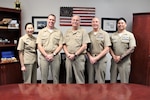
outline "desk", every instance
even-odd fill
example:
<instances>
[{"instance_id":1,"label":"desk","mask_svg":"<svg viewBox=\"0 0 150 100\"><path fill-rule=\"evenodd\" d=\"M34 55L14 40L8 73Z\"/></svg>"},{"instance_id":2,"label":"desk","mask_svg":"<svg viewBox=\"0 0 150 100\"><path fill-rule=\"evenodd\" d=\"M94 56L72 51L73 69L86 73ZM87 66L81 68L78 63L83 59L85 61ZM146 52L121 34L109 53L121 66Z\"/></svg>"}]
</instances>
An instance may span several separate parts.
<instances>
[{"instance_id":1,"label":"desk","mask_svg":"<svg viewBox=\"0 0 150 100\"><path fill-rule=\"evenodd\" d=\"M150 100L150 87L142 85L132 84L124 84L118 83L116 84L13 84L0 86L0 100Z\"/></svg>"}]
</instances>

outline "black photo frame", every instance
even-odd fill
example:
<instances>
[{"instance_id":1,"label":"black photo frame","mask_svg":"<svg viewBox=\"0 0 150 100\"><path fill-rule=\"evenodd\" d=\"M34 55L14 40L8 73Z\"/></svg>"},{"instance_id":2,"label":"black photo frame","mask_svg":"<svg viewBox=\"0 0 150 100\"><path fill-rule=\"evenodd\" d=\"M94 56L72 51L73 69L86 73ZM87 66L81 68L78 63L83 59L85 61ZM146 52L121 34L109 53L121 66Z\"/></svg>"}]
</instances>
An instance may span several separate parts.
<instances>
[{"instance_id":1,"label":"black photo frame","mask_svg":"<svg viewBox=\"0 0 150 100\"><path fill-rule=\"evenodd\" d=\"M102 18L101 21L101 26L103 30L109 33L112 33L117 31L117 22L118 18Z\"/></svg>"},{"instance_id":2,"label":"black photo frame","mask_svg":"<svg viewBox=\"0 0 150 100\"><path fill-rule=\"evenodd\" d=\"M34 34L38 34L39 30L40 30L45 27L47 26L47 17L45 16L32 16L32 22L34 26L34 32L35 30Z\"/></svg>"}]
</instances>

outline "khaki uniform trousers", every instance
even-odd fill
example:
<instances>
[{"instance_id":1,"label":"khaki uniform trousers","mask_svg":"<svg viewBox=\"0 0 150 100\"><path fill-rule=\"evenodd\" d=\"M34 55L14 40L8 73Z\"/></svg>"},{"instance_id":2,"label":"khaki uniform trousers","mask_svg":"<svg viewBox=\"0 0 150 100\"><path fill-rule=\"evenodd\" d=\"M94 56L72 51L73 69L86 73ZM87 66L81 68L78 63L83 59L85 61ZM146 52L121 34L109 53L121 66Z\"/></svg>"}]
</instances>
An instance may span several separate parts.
<instances>
[{"instance_id":1,"label":"khaki uniform trousers","mask_svg":"<svg viewBox=\"0 0 150 100\"><path fill-rule=\"evenodd\" d=\"M59 84L59 77L60 67L60 63L61 59L60 61L60 56L58 53L55 57L54 55L54 60L51 62L47 61L41 54L40 59L40 66L41 76L42 80L41 78L41 83L47 83L49 72L49 67L51 67L52 76L53 80L53 83L57 84L58 82Z\"/></svg>"},{"instance_id":2,"label":"khaki uniform trousers","mask_svg":"<svg viewBox=\"0 0 150 100\"><path fill-rule=\"evenodd\" d=\"M113 58L111 62L112 64L110 70L111 79L110 82L113 83L117 83L117 78L119 73L120 77L121 84L122 83L129 83L129 78L131 67L131 62L129 61L125 61L127 62L123 61L119 62L121 63L116 64L113 60Z\"/></svg>"},{"instance_id":3,"label":"khaki uniform trousers","mask_svg":"<svg viewBox=\"0 0 150 100\"><path fill-rule=\"evenodd\" d=\"M76 57L74 57L76 58L72 61L67 58L66 59L66 83L72 83L73 81L73 73L75 76L76 83L80 84L84 84L85 82L85 56L82 54L80 55Z\"/></svg>"},{"instance_id":4,"label":"khaki uniform trousers","mask_svg":"<svg viewBox=\"0 0 150 100\"><path fill-rule=\"evenodd\" d=\"M107 62L104 56L103 58L98 61L96 62L98 63L92 64L90 62L88 58L87 64L88 62L87 67L88 81L88 83L94 83L96 79L98 83L105 83L106 70Z\"/></svg>"},{"instance_id":5,"label":"khaki uniform trousers","mask_svg":"<svg viewBox=\"0 0 150 100\"><path fill-rule=\"evenodd\" d=\"M37 83L37 62L33 63L35 64L25 64L26 70L27 71L23 71L23 75L24 83Z\"/></svg>"}]
</instances>

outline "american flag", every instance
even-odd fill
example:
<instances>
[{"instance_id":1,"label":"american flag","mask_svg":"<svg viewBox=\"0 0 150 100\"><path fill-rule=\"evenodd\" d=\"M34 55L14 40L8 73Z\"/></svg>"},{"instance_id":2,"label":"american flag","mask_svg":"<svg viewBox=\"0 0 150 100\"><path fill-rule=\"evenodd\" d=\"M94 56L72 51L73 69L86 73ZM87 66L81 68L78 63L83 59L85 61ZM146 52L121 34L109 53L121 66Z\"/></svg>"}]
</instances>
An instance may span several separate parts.
<instances>
[{"instance_id":1,"label":"american flag","mask_svg":"<svg viewBox=\"0 0 150 100\"><path fill-rule=\"evenodd\" d=\"M80 26L91 26L91 22L93 17L95 17L95 8L93 7L60 7L60 26L71 26L71 17L74 15L79 15L81 19L80 24Z\"/></svg>"}]
</instances>

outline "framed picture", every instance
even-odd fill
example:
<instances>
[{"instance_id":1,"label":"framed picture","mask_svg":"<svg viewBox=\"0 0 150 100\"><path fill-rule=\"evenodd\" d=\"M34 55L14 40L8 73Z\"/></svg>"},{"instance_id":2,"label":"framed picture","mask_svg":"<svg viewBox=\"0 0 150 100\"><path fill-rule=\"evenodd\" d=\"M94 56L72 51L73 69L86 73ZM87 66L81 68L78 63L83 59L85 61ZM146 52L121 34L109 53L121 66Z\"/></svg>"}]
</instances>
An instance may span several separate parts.
<instances>
[{"instance_id":1,"label":"framed picture","mask_svg":"<svg viewBox=\"0 0 150 100\"><path fill-rule=\"evenodd\" d=\"M117 31L117 18L102 18L101 22L101 26L103 30L109 33L113 33L113 32Z\"/></svg>"},{"instance_id":2,"label":"framed picture","mask_svg":"<svg viewBox=\"0 0 150 100\"><path fill-rule=\"evenodd\" d=\"M39 30L40 30L45 27L46 27L47 23L47 17L45 16L32 16L32 22L34 26L34 32L35 30L34 34L37 34Z\"/></svg>"}]
</instances>

